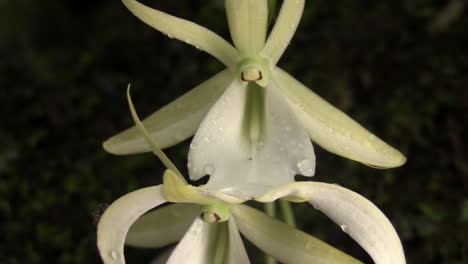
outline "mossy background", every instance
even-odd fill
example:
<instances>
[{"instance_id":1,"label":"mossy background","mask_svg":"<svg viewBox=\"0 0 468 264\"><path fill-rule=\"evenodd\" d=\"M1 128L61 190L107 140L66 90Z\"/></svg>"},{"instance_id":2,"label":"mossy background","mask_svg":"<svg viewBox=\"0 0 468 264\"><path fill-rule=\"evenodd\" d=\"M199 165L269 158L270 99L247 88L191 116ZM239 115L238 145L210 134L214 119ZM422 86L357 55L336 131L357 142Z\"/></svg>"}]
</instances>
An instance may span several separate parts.
<instances>
[{"instance_id":1,"label":"mossy background","mask_svg":"<svg viewBox=\"0 0 468 264\"><path fill-rule=\"evenodd\" d=\"M130 156L111 156L100 147L103 140L132 124L125 98L126 84L132 82L134 103L144 117L224 68L218 61L186 44L166 37L139 21L118 1L87 1L53 0L42 1L0 0L0 263L101 263L96 247L96 231L91 214L101 203L110 203L127 192L159 183L164 169L156 157L149 154ZM468 90L468 13L463 8L451 15L452 23L428 30L449 4L464 1L420 0L373 1L361 0L309 0L297 33L279 64L302 82L406 155L409 160L403 167L389 170L377 170L328 153L316 145L317 173L313 180L336 183L356 191L373 201L393 222L402 239L409 263L468 263L468 170L467 158ZM152 1L143 2L168 13L200 23L229 39L228 29L222 1ZM305 203L295 206L300 228L369 263L366 253L326 217ZM147 263L157 252L150 250L126 249L127 263ZM185 168L188 141L166 151L180 168ZM262 256L248 243L253 263L261 263Z\"/></svg>"}]
</instances>

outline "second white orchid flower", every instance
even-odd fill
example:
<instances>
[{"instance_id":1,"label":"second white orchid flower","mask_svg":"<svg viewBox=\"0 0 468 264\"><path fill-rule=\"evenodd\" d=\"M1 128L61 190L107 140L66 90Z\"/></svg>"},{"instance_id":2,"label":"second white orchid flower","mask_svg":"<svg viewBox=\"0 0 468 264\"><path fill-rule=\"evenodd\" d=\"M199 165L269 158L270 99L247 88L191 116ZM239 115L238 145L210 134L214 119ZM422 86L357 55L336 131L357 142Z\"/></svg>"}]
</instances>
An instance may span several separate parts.
<instances>
[{"instance_id":1,"label":"second white orchid flower","mask_svg":"<svg viewBox=\"0 0 468 264\"><path fill-rule=\"evenodd\" d=\"M211 175L206 187L242 198L255 197L273 187L292 182L295 175L313 176L315 171L315 155L310 139L329 151L373 167L388 168L402 165L406 159L402 154L379 139L357 123L304 86L276 65L295 32L304 8L304 0L284 1L275 24L267 40L267 23L268 13L267 0L226 0L226 10L231 37L236 48L214 33L198 25L148 7L134 0L122 0L128 9L144 22L172 38L176 38L207 52L222 61L227 68L147 118L144 122L151 136L165 148L176 144L195 134L189 153L189 175L192 180ZM134 126L104 142L104 149L115 154L128 154L150 151L150 148Z\"/></svg>"},{"instance_id":2,"label":"second white orchid flower","mask_svg":"<svg viewBox=\"0 0 468 264\"><path fill-rule=\"evenodd\" d=\"M171 264L189 263L194 264L221 263L234 264L250 264L238 230L249 240L258 247L281 262L295 264L311 263L326 264L334 263L351 264L361 262L321 241L274 219L252 208L241 204L244 200L205 188L188 185L177 169L152 139L137 116L129 95L128 99L133 118L144 139L148 142L154 152L168 168L164 175L164 184L145 188L132 192L120 198L110 205L102 216L98 225L97 241L100 254L105 264L125 264L124 244L142 247L162 247L181 240L170 256L166 263ZM390 222L378 208L365 198L345 188L332 184L313 182L299 182L284 185L268 191L254 200L267 203L283 198L298 202L308 202L328 216L367 251L376 264L405 264L404 253L398 236ZM142 216L145 212L166 202L177 203Z\"/></svg>"}]
</instances>

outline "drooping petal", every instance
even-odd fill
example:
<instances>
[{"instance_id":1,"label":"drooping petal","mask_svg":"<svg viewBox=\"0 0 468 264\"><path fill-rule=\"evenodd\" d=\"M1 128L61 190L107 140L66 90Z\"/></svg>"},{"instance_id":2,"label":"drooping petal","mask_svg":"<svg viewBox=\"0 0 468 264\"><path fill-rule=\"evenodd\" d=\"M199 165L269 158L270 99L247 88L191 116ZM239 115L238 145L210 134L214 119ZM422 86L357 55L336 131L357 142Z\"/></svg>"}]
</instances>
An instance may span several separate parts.
<instances>
[{"instance_id":1,"label":"drooping petal","mask_svg":"<svg viewBox=\"0 0 468 264\"><path fill-rule=\"evenodd\" d=\"M238 55L236 49L226 41L218 35L207 29L192 22L178 18L146 6L134 0L121 0L124 4L134 15L147 24L171 38L175 38L194 46L197 48L205 51L218 59L226 65L231 68L235 67Z\"/></svg>"},{"instance_id":2,"label":"drooping petal","mask_svg":"<svg viewBox=\"0 0 468 264\"><path fill-rule=\"evenodd\" d=\"M123 253L125 238L129 229L133 222L143 214L149 210L165 202L166 202L161 192L161 185L157 186L147 187L127 194L123 196L110 205L106 210L99 221L97 233L97 243L101 257L105 264L125 264L124 251Z\"/></svg>"},{"instance_id":3,"label":"drooping petal","mask_svg":"<svg viewBox=\"0 0 468 264\"><path fill-rule=\"evenodd\" d=\"M276 65L276 64L282 55L289 44L297 28L299 22L301 18L302 14L304 8L305 0L284 0L280 12L273 28L266 42L265 46L261 52L261 54L269 59L272 66Z\"/></svg>"},{"instance_id":4,"label":"drooping petal","mask_svg":"<svg viewBox=\"0 0 468 264\"><path fill-rule=\"evenodd\" d=\"M331 152L373 167L386 168L390 168L400 166L406 162L406 158L397 150L393 148L375 136L345 114L321 98L288 74L279 68L275 68L272 73L272 77L281 89L283 94L288 98L293 109L313 141L322 147Z\"/></svg>"},{"instance_id":5,"label":"drooping petal","mask_svg":"<svg viewBox=\"0 0 468 264\"><path fill-rule=\"evenodd\" d=\"M131 226L126 237L125 244L129 246L151 248L163 247L176 242L180 240L186 232L196 217L200 215L200 206L195 204L174 204L153 211L142 216Z\"/></svg>"},{"instance_id":6,"label":"drooping petal","mask_svg":"<svg viewBox=\"0 0 468 264\"><path fill-rule=\"evenodd\" d=\"M173 251L167 263L168 264L202 264L211 263L214 252L212 251L216 236L217 226L214 224L210 224L205 222L198 217L193 222L189 229Z\"/></svg>"},{"instance_id":7,"label":"drooping petal","mask_svg":"<svg viewBox=\"0 0 468 264\"><path fill-rule=\"evenodd\" d=\"M264 46L266 37L268 14L268 5L267 0L226 0L225 4L229 27L232 39L241 56L252 56L258 54Z\"/></svg>"},{"instance_id":8,"label":"drooping petal","mask_svg":"<svg viewBox=\"0 0 468 264\"><path fill-rule=\"evenodd\" d=\"M235 81L213 106L201 124L192 142L188 157L190 178L196 180L206 175L210 175L210 179L204 188L219 191L243 199L251 199L256 196L275 186L293 182L296 174L311 176L315 173L315 158L312 145L306 133L299 122L295 118L286 101L278 95L275 87L243 86Z\"/></svg>"},{"instance_id":9,"label":"drooping petal","mask_svg":"<svg viewBox=\"0 0 468 264\"><path fill-rule=\"evenodd\" d=\"M352 191L334 184L330 184L314 182L303 182L299 183L295 183L280 187L265 194L257 199L258 201L269 202L282 197L298 197L308 200L317 209L321 211L329 217L365 249L372 258L376 264L405 264L405 257L401 242L394 228L391 223L383 213L370 201L358 194Z\"/></svg>"},{"instance_id":10,"label":"drooping petal","mask_svg":"<svg viewBox=\"0 0 468 264\"><path fill-rule=\"evenodd\" d=\"M281 262L293 264L315 263L318 264L331 264L362 263L341 251L316 238L291 227L253 208L241 204L232 207L232 213L242 234L259 248L276 259Z\"/></svg>"},{"instance_id":11,"label":"drooping petal","mask_svg":"<svg viewBox=\"0 0 468 264\"><path fill-rule=\"evenodd\" d=\"M228 70L224 70L196 87L151 115L142 122L149 133L162 148L166 148L181 142L194 134L204 117L211 107L222 94L229 84L233 79L232 73ZM103 146L107 152L120 155L146 152L151 150L142 133L134 126L112 137L104 142Z\"/></svg>"},{"instance_id":12,"label":"drooping petal","mask_svg":"<svg viewBox=\"0 0 468 264\"><path fill-rule=\"evenodd\" d=\"M250 262L242 240L240 236L238 228L235 219L231 216L228 221L229 235L229 248L228 255L226 260L226 264L249 264Z\"/></svg>"}]
</instances>

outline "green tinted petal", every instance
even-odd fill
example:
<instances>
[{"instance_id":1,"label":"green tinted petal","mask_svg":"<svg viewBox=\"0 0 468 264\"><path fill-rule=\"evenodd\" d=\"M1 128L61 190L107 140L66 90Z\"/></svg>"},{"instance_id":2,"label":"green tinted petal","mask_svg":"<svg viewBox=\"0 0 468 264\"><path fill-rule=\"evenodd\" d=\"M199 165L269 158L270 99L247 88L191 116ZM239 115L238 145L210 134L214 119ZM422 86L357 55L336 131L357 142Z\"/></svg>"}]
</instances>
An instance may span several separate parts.
<instances>
[{"instance_id":1,"label":"green tinted petal","mask_svg":"<svg viewBox=\"0 0 468 264\"><path fill-rule=\"evenodd\" d=\"M194 46L197 48L205 51L218 59L232 69L235 65L238 57L236 49L221 37L209 30L192 22L178 18L146 6L134 0L122 0L125 6L137 17L147 24L171 38L175 38Z\"/></svg>"},{"instance_id":2,"label":"green tinted petal","mask_svg":"<svg viewBox=\"0 0 468 264\"><path fill-rule=\"evenodd\" d=\"M188 229L196 217L200 215L200 206L195 204L173 204L153 211L142 216L131 226L124 243L129 246L152 248L162 247L176 242L180 240Z\"/></svg>"},{"instance_id":3,"label":"green tinted petal","mask_svg":"<svg viewBox=\"0 0 468 264\"><path fill-rule=\"evenodd\" d=\"M305 0L284 0L280 12L273 28L267 40L264 48L261 52L261 54L269 59L272 66L276 64L282 55L289 44L297 28L299 22L301 18L304 7Z\"/></svg>"},{"instance_id":4,"label":"green tinted petal","mask_svg":"<svg viewBox=\"0 0 468 264\"><path fill-rule=\"evenodd\" d=\"M373 167L386 168L397 167L402 165L406 162L406 158L397 150L382 141L345 114L324 100L278 67L272 73L273 81L280 87L284 95L289 99L290 103L312 140L328 151Z\"/></svg>"},{"instance_id":5,"label":"green tinted petal","mask_svg":"<svg viewBox=\"0 0 468 264\"><path fill-rule=\"evenodd\" d=\"M376 264L405 264L405 257L401 242L394 228L391 223L383 213L370 201L358 194L352 191L334 184L321 183L315 182L302 182L287 185L274 189L260 197L256 200L263 202L270 202L283 197L296 197L308 200L314 207L322 212L339 225L341 229L352 237L355 241L361 245L372 258Z\"/></svg>"},{"instance_id":6,"label":"green tinted petal","mask_svg":"<svg viewBox=\"0 0 468 264\"><path fill-rule=\"evenodd\" d=\"M230 71L224 70L180 97L151 115L143 121L143 124L153 139L163 148L174 145L186 139L194 134L204 117L211 107L222 94L229 84L234 79ZM151 147L147 143L142 133L134 126L108 139L103 145L106 151L115 154L131 154L151 151Z\"/></svg>"},{"instance_id":7,"label":"green tinted petal","mask_svg":"<svg viewBox=\"0 0 468 264\"><path fill-rule=\"evenodd\" d=\"M362 263L357 260L322 241L316 238L291 227L253 208L243 205L235 205L231 210L239 229L243 235L259 248L279 261L290 264L302 264L306 263L325 264L331 264Z\"/></svg>"},{"instance_id":8,"label":"green tinted petal","mask_svg":"<svg viewBox=\"0 0 468 264\"><path fill-rule=\"evenodd\" d=\"M130 227L139 217L149 210L167 201L162 197L161 185L157 186L144 188L127 194L121 197L109 206L104 213L99 221L97 233L97 243L100 254L105 264L125 264L124 251L123 253L125 238Z\"/></svg>"},{"instance_id":9,"label":"green tinted petal","mask_svg":"<svg viewBox=\"0 0 468 264\"><path fill-rule=\"evenodd\" d=\"M267 0L226 0L225 4L231 37L241 56L252 56L257 54L263 47L265 43L268 15L268 7Z\"/></svg>"}]
</instances>

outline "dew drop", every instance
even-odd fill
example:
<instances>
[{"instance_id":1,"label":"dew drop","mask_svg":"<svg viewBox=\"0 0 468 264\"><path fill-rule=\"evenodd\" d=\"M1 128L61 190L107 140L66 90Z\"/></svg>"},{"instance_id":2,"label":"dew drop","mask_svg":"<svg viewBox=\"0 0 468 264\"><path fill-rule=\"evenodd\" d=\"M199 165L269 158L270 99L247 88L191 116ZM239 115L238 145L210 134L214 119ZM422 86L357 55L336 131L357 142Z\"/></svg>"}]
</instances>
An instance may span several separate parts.
<instances>
[{"instance_id":1,"label":"dew drop","mask_svg":"<svg viewBox=\"0 0 468 264\"><path fill-rule=\"evenodd\" d=\"M348 231L348 227L346 225L342 224L341 226L340 224L340 228L341 228L343 232L347 232Z\"/></svg>"},{"instance_id":2,"label":"dew drop","mask_svg":"<svg viewBox=\"0 0 468 264\"><path fill-rule=\"evenodd\" d=\"M291 127L287 126L285 128L286 131L291 131Z\"/></svg>"},{"instance_id":3,"label":"dew drop","mask_svg":"<svg viewBox=\"0 0 468 264\"><path fill-rule=\"evenodd\" d=\"M307 242L305 246L306 249L309 249L311 247L311 243L309 242Z\"/></svg>"},{"instance_id":4,"label":"dew drop","mask_svg":"<svg viewBox=\"0 0 468 264\"><path fill-rule=\"evenodd\" d=\"M210 175L212 175L215 171L215 170L214 166L210 165L206 165L204 168L204 173Z\"/></svg>"},{"instance_id":5,"label":"dew drop","mask_svg":"<svg viewBox=\"0 0 468 264\"><path fill-rule=\"evenodd\" d=\"M297 163L297 167L298 167L300 173L305 176L311 176L313 175L315 170L315 166L314 162L309 159L305 159Z\"/></svg>"}]
</instances>

